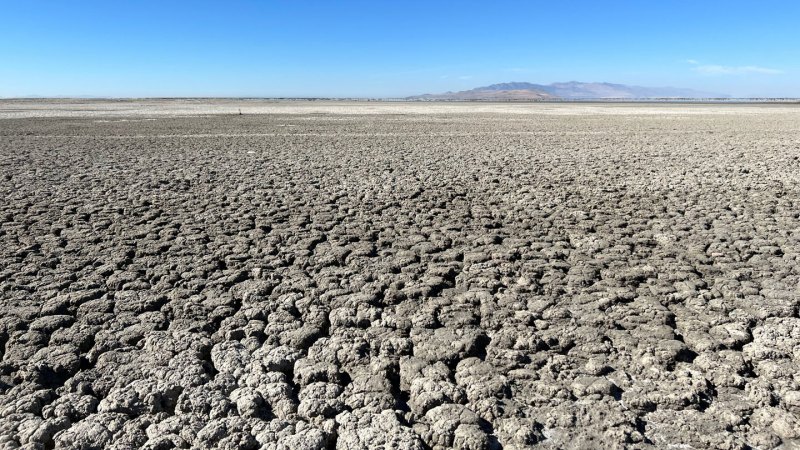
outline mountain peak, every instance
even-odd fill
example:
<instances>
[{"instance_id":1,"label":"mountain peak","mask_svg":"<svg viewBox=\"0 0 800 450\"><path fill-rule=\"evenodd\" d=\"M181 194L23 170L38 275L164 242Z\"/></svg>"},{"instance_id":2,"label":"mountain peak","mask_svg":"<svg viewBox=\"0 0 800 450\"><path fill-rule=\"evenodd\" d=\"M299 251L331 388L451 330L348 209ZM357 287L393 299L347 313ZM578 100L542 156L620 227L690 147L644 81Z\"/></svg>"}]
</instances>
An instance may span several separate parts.
<instances>
[{"instance_id":1,"label":"mountain peak","mask_svg":"<svg viewBox=\"0 0 800 450\"><path fill-rule=\"evenodd\" d=\"M582 82L576 81L558 82L544 85L527 82L511 82L499 83L458 92L449 92L442 94L427 94L419 96L409 97L409 99L442 100L526 101L563 99L568 100L593 99L635 99L658 98L728 98L728 95L698 91L690 89L667 87L651 87L635 86L605 82Z\"/></svg>"}]
</instances>

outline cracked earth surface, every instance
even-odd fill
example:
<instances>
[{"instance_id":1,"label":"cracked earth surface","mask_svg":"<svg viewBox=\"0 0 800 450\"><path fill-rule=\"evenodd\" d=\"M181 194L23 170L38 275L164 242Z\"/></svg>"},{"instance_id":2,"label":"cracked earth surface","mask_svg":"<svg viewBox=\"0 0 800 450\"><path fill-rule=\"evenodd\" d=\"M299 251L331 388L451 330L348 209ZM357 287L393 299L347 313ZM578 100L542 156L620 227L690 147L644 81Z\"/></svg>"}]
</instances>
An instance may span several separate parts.
<instances>
[{"instance_id":1,"label":"cracked earth surface","mask_svg":"<svg viewBox=\"0 0 800 450\"><path fill-rule=\"evenodd\" d=\"M671 114L639 114L633 106L558 105L559 113L517 114L512 111L470 113L468 107L399 106L363 115L356 106L323 113L163 116L143 121L147 108L128 119L88 117L0 119L0 448L63 449L188 448L285 449L760 448L800 448L800 107L667 106Z\"/></svg>"}]
</instances>

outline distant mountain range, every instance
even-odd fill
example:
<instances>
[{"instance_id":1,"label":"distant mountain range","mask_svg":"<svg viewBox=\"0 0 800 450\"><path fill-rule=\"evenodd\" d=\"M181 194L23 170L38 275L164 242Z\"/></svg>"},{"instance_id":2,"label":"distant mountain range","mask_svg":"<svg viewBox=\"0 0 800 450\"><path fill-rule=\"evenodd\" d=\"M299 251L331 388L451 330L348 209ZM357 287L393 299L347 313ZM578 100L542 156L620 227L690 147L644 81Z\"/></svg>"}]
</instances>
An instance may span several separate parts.
<instances>
[{"instance_id":1,"label":"distant mountain range","mask_svg":"<svg viewBox=\"0 0 800 450\"><path fill-rule=\"evenodd\" d=\"M611 99L683 98L730 98L724 94L705 92L689 89L666 87L647 87L599 82L588 83L572 81L544 85L525 82L512 82L495 84L464 91L454 92L448 92L441 94L429 94L407 97L412 100L470 100L493 101L527 101L550 100Z\"/></svg>"}]
</instances>

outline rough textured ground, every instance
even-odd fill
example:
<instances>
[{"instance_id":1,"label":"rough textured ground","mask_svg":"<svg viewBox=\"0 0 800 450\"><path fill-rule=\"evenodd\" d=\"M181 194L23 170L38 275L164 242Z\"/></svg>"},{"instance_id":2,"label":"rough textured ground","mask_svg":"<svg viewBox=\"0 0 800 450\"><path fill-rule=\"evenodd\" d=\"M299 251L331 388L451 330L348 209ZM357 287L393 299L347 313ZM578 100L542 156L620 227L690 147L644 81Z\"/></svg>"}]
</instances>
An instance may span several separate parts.
<instances>
[{"instance_id":1,"label":"rough textured ground","mask_svg":"<svg viewBox=\"0 0 800 450\"><path fill-rule=\"evenodd\" d=\"M470 113L469 105L323 105L330 113L309 113L317 104L280 104L275 114L178 116L153 107L125 103L129 116L100 102L62 119L52 105L6 101L0 107L0 123L0 448L444 449L449 448L797 448L800 444L800 108L785 106L480 105L480 113Z\"/></svg>"}]
</instances>

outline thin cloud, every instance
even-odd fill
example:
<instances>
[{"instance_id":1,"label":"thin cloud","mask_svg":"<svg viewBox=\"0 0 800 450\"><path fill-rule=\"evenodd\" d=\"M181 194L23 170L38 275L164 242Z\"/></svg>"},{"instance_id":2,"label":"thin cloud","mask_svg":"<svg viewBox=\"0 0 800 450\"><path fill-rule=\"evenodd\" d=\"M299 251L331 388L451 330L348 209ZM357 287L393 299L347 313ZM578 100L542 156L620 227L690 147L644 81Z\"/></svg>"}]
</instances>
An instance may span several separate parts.
<instances>
[{"instance_id":1,"label":"thin cloud","mask_svg":"<svg viewBox=\"0 0 800 450\"><path fill-rule=\"evenodd\" d=\"M700 64L700 62L689 58L686 62L694 66L691 70L706 75L732 75L755 74L775 75L785 73L782 70L758 66L753 65L743 66L730 66L710 64Z\"/></svg>"}]
</instances>

